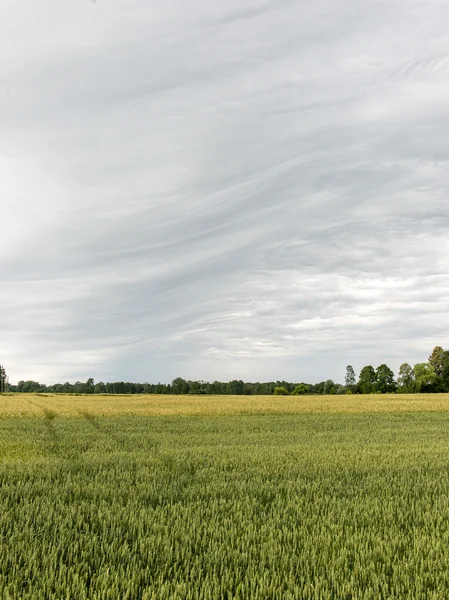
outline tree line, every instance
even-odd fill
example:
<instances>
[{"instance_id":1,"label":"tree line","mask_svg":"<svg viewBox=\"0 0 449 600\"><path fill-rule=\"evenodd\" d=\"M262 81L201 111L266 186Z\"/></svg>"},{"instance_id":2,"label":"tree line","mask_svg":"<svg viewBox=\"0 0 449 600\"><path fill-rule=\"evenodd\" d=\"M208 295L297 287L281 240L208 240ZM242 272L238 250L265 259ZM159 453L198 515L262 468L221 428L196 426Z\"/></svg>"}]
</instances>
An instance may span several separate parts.
<instances>
[{"instance_id":1,"label":"tree line","mask_svg":"<svg viewBox=\"0 0 449 600\"><path fill-rule=\"evenodd\" d=\"M393 393L436 393L449 392L449 351L438 346L433 349L427 362L411 365L404 362L400 367L397 375L384 363L375 368L371 365L363 366L358 376L351 365L347 365L344 384L335 383L332 379L313 384L282 381L268 382L245 382L241 380L234 380L227 382L216 381L212 382L187 380L180 377L176 378L169 384L160 383L106 382L96 382L90 377L86 382L62 383L47 385L31 380L19 381L17 385L9 385L8 390L12 392L58 393L71 394L147 394L244 395L307 395ZM0 392L6 391L7 374L4 367L0 366Z\"/></svg>"}]
</instances>

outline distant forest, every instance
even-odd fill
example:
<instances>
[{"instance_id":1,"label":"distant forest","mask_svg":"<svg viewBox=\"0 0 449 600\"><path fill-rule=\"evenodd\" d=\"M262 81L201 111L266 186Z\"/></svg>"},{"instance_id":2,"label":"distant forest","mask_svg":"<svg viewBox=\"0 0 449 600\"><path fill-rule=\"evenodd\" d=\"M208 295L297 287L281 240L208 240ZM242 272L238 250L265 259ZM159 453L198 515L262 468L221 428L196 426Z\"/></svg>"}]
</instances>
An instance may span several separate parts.
<instances>
[{"instance_id":1,"label":"distant forest","mask_svg":"<svg viewBox=\"0 0 449 600\"><path fill-rule=\"evenodd\" d=\"M0 391L19 392L79 394L149 394L260 395L307 395L393 393L436 393L449 392L449 351L438 346L433 349L427 362L412 366L407 363L401 364L396 378L393 371L385 363L375 368L370 365L364 366L358 376L351 365L347 365L344 384L336 383L330 379L314 384L282 381L270 382L245 382L241 380L234 380L227 382L219 382L191 381L178 377L169 384L159 383L105 382L96 382L91 378L85 382L65 383L47 385L34 381L19 381L17 385L9 385L5 368L0 365Z\"/></svg>"}]
</instances>

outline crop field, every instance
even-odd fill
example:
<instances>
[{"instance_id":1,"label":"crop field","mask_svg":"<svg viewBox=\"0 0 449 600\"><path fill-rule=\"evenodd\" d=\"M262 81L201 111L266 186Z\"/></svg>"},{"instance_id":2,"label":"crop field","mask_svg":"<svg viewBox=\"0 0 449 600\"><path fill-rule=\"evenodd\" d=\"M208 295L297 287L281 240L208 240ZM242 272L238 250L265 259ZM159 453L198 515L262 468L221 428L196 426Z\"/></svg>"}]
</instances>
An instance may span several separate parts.
<instances>
[{"instance_id":1,"label":"crop field","mask_svg":"<svg viewBox=\"0 0 449 600\"><path fill-rule=\"evenodd\" d=\"M0 395L0 599L6 599L285 599L443 599L449 597L449 396L247 398L243 397L84 397Z\"/></svg>"},{"instance_id":2,"label":"crop field","mask_svg":"<svg viewBox=\"0 0 449 600\"><path fill-rule=\"evenodd\" d=\"M54 412L61 417L80 417L87 413L97 416L122 416L126 415L155 416L195 415L200 416L274 414L330 414L427 411L449 411L449 394L378 395L320 396L241 396L217 395L211 396L175 395L70 395L48 394L5 394L0 397L0 417L44 416L46 411Z\"/></svg>"}]
</instances>

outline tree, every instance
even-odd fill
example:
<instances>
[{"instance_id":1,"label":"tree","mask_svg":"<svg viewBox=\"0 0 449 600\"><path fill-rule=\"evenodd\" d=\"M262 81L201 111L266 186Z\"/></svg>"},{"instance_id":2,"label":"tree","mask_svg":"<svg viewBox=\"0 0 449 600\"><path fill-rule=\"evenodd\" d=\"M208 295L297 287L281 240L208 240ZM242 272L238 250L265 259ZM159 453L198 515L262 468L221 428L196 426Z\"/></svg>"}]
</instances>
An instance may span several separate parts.
<instances>
[{"instance_id":1,"label":"tree","mask_svg":"<svg viewBox=\"0 0 449 600\"><path fill-rule=\"evenodd\" d=\"M7 391L7 377L5 368L1 365L0 366L0 393Z\"/></svg>"},{"instance_id":2,"label":"tree","mask_svg":"<svg viewBox=\"0 0 449 600\"><path fill-rule=\"evenodd\" d=\"M106 389L106 387L104 383L102 382L96 382L94 386L94 393L97 394L105 393Z\"/></svg>"},{"instance_id":3,"label":"tree","mask_svg":"<svg viewBox=\"0 0 449 600\"><path fill-rule=\"evenodd\" d=\"M205 389L205 382L201 381L190 381L189 384L190 385L189 394L198 395L207 393Z\"/></svg>"},{"instance_id":4,"label":"tree","mask_svg":"<svg viewBox=\"0 0 449 600\"><path fill-rule=\"evenodd\" d=\"M440 346L436 346L429 357L428 361L435 371L436 377L435 385L438 391L449 391L449 351L444 349Z\"/></svg>"},{"instance_id":5,"label":"tree","mask_svg":"<svg viewBox=\"0 0 449 600\"><path fill-rule=\"evenodd\" d=\"M412 393L414 390L414 386L415 382L414 377L414 373L412 367L407 363L402 363L399 369L398 376L397 380L398 390L403 393Z\"/></svg>"},{"instance_id":6,"label":"tree","mask_svg":"<svg viewBox=\"0 0 449 600\"><path fill-rule=\"evenodd\" d=\"M18 382L17 391L22 392L28 393L31 392L42 392L45 388L46 386L37 382L31 380L25 381L24 382L23 380Z\"/></svg>"},{"instance_id":7,"label":"tree","mask_svg":"<svg viewBox=\"0 0 449 600\"><path fill-rule=\"evenodd\" d=\"M190 386L188 382L182 378L181 377L177 377L172 381L171 388L173 394L188 394L190 390Z\"/></svg>"},{"instance_id":8,"label":"tree","mask_svg":"<svg viewBox=\"0 0 449 600\"><path fill-rule=\"evenodd\" d=\"M304 383L301 383L297 385L291 393L293 395L304 395L308 394L309 390L309 386L308 385Z\"/></svg>"},{"instance_id":9,"label":"tree","mask_svg":"<svg viewBox=\"0 0 449 600\"><path fill-rule=\"evenodd\" d=\"M232 380L229 384L229 385L228 389L230 394L235 395L243 395L244 393L244 382L241 380Z\"/></svg>"},{"instance_id":10,"label":"tree","mask_svg":"<svg viewBox=\"0 0 449 600\"><path fill-rule=\"evenodd\" d=\"M326 395L332 395L336 394L337 389L337 385L335 384L333 380L329 379L324 382L323 390L323 394Z\"/></svg>"},{"instance_id":11,"label":"tree","mask_svg":"<svg viewBox=\"0 0 449 600\"><path fill-rule=\"evenodd\" d=\"M289 394L288 390L283 387L275 387L274 392L275 395L289 395Z\"/></svg>"},{"instance_id":12,"label":"tree","mask_svg":"<svg viewBox=\"0 0 449 600\"><path fill-rule=\"evenodd\" d=\"M346 368L345 382L345 386L348 390L352 392L355 391L356 383L356 377L355 372L352 366L348 365Z\"/></svg>"},{"instance_id":13,"label":"tree","mask_svg":"<svg viewBox=\"0 0 449 600\"><path fill-rule=\"evenodd\" d=\"M435 372L434 367L429 363L419 363L414 366L413 370L415 379L415 391L418 392L432 391L433 386L437 380L437 376Z\"/></svg>"},{"instance_id":14,"label":"tree","mask_svg":"<svg viewBox=\"0 0 449 600\"><path fill-rule=\"evenodd\" d=\"M430 365L434 368L434 371L437 377L442 377L445 370L445 367L448 360L448 353L440 346L436 346L429 357L428 361Z\"/></svg>"},{"instance_id":15,"label":"tree","mask_svg":"<svg viewBox=\"0 0 449 600\"><path fill-rule=\"evenodd\" d=\"M358 386L362 394L369 394L373 392L375 388L376 380L376 373L374 369L371 365L369 365L362 368L359 375L359 379Z\"/></svg>"},{"instance_id":16,"label":"tree","mask_svg":"<svg viewBox=\"0 0 449 600\"><path fill-rule=\"evenodd\" d=\"M396 389L396 384L394 380L394 373L386 364L382 364L376 368L376 377L375 388L377 392L384 393L393 393Z\"/></svg>"}]
</instances>

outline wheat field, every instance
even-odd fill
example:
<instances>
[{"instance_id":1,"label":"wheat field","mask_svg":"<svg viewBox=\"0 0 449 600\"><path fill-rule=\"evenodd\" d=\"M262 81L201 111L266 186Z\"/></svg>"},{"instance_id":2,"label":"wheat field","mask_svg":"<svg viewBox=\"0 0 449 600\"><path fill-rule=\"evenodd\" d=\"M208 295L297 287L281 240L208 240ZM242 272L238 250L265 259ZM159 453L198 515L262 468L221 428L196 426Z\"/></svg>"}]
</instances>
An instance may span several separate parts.
<instances>
[{"instance_id":1,"label":"wheat field","mask_svg":"<svg viewBox=\"0 0 449 600\"><path fill-rule=\"evenodd\" d=\"M449 402L447 396L220 397L3 395L0 400L0 600L136 600L286 600L371 600L388 599L441 600L449 597Z\"/></svg>"},{"instance_id":2,"label":"wheat field","mask_svg":"<svg viewBox=\"0 0 449 600\"><path fill-rule=\"evenodd\" d=\"M87 412L95 416L117 416L121 415L152 416L199 415L208 416L248 414L345 414L434 411L449 411L449 394L379 395L285 396L243 396L145 395L75 395L43 394L2 394L0 398L0 417L11 417L44 416L48 410L62 417L81 417Z\"/></svg>"}]
</instances>

